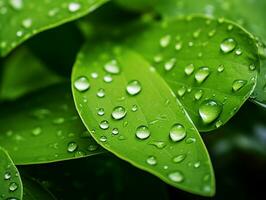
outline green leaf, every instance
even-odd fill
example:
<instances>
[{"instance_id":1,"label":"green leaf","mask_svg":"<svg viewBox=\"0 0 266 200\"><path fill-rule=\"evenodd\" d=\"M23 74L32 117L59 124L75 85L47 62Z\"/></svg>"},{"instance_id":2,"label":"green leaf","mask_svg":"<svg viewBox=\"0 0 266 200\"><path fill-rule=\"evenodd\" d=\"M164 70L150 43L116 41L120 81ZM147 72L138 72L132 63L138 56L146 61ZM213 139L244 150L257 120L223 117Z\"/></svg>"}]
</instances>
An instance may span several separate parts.
<instances>
[{"instance_id":1,"label":"green leaf","mask_svg":"<svg viewBox=\"0 0 266 200\"><path fill-rule=\"evenodd\" d=\"M103 152L90 136L81 122L76 112L71 95L71 92L68 84L60 84L62 85L52 86L46 89L37 92L14 102L0 104L1 109L0 118L0 145L7 149L16 164L29 164L44 163L77 158L97 154Z\"/></svg>"},{"instance_id":2,"label":"green leaf","mask_svg":"<svg viewBox=\"0 0 266 200\"><path fill-rule=\"evenodd\" d=\"M259 64L259 58L256 43L251 35L238 26L230 22L223 20L216 20L205 17L190 16L186 18L181 18L165 21L162 23L155 23L140 34L131 38L129 44L133 48L146 58L158 71L175 93L196 126L201 131L209 131L218 127L227 122L236 112L249 97L255 86Z\"/></svg>"},{"instance_id":3,"label":"green leaf","mask_svg":"<svg viewBox=\"0 0 266 200\"><path fill-rule=\"evenodd\" d=\"M2 75L0 89L0 99L8 100L9 99L15 99L24 95L30 92L52 84L57 83L63 79L54 74L46 68L42 62L38 59L25 47L21 47L7 58L4 62L2 66Z\"/></svg>"},{"instance_id":4,"label":"green leaf","mask_svg":"<svg viewBox=\"0 0 266 200\"><path fill-rule=\"evenodd\" d=\"M23 199L26 200L55 200L56 198L46 189L39 183L36 181L35 180L23 177L23 190L24 188Z\"/></svg>"},{"instance_id":5,"label":"green leaf","mask_svg":"<svg viewBox=\"0 0 266 200\"><path fill-rule=\"evenodd\" d=\"M167 183L184 190L194 193L209 196L213 195L215 189L213 172L210 160L207 152L199 134L179 102L166 84L149 64L141 57L137 54L123 47L113 47L105 43L101 45L98 43L93 47L88 44L83 48L78 57L72 73L72 88L77 109L83 121L95 140L108 150L112 152L119 157L142 169L155 175Z\"/></svg>"},{"instance_id":6,"label":"green leaf","mask_svg":"<svg viewBox=\"0 0 266 200\"><path fill-rule=\"evenodd\" d=\"M0 193L1 199L22 199L23 191L23 189L21 179L18 171L16 167L7 152L1 146L0 148L0 178Z\"/></svg>"},{"instance_id":7,"label":"green leaf","mask_svg":"<svg viewBox=\"0 0 266 200\"><path fill-rule=\"evenodd\" d=\"M266 27L265 14L266 0L258 0L254 1L246 0L225 0L221 1L207 0L203 0L195 2L194 0L168 0L166 1L159 1L157 5L155 3L155 9L160 13L166 18L171 18L174 16L187 15L189 14L200 13L217 17L225 17L236 22L246 28L250 31L262 41L262 43L266 44ZM252 95L252 100L257 99L254 101L261 105L265 105L266 97L265 93L262 92L265 80L265 72L266 65L262 66L261 75L259 75L257 81L257 85L255 91Z\"/></svg>"},{"instance_id":8,"label":"green leaf","mask_svg":"<svg viewBox=\"0 0 266 200\"><path fill-rule=\"evenodd\" d=\"M146 11L151 9L154 5L155 4L159 1L157 0L126 0L128 1L122 0L115 0L113 1L122 7L129 10L136 11Z\"/></svg>"},{"instance_id":9,"label":"green leaf","mask_svg":"<svg viewBox=\"0 0 266 200\"><path fill-rule=\"evenodd\" d=\"M75 0L45 1L33 0L29 1L17 0L2 0L0 6L0 16L1 14L0 23L1 34L0 37L0 55L4 56L21 43L27 39L40 32L60 25L67 22L74 20L83 16L91 12L100 6L108 0Z\"/></svg>"}]
</instances>

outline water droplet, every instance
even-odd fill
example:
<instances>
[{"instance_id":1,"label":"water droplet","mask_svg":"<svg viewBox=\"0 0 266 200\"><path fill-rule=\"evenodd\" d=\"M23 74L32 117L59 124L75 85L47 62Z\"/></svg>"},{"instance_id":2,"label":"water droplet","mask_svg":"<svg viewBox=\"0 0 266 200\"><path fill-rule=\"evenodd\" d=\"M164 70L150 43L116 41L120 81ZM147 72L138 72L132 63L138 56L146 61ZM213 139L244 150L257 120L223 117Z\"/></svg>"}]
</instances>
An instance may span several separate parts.
<instances>
[{"instance_id":1,"label":"water droplet","mask_svg":"<svg viewBox=\"0 0 266 200\"><path fill-rule=\"evenodd\" d=\"M163 59L163 57L162 56L158 54L159 55L154 56L154 62L158 63L162 61Z\"/></svg>"},{"instance_id":2,"label":"water droplet","mask_svg":"<svg viewBox=\"0 0 266 200\"><path fill-rule=\"evenodd\" d=\"M113 81L111 80L113 80L111 75L109 74L107 75L105 75L103 79L105 81L103 82L109 83Z\"/></svg>"},{"instance_id":3,"label":"water droplet","mask_svg":"<svg viewBox=\"0 0 266 200\"><path fill-rule=\"evenodd\" d=\"M213 37L215 35L216 31L214 28L213 30L211 30L208 34L209 37Z\"/></svg>"},{"instance_id":4,"label":"water droplet","mask_svg":"<svg viewBox=\"0 0 266 200\"><path fill-rule=\"evenodd\" d=\"M134 112L136 112L138 110L138 106L135 104L133 105L131 110Z\"/></svg>"},{"instance_id":5,"label":"water droplet","mask_svg":"<svg viewBox=\"0 0 266 200\"><path fill-rule=\"evenodd\" d=\"M231 25L228 25L227 30L229 31L233 30L234 26L233 28L233 25L229 24Z\"/></svg>"},{"instance_id":6,"label":"water droplet","mask_svg":"<svg viewBox=\"0 0 266 200\"><path fill-rule=\"evenodd\" d=\"M149 144L154 146L159 149L164 149L162 148L166 147L166 143L162 141L153 141L149 143Z\"/></svg>"},{"instance_id":7,"label":"water droplet","mask_svg":"<svg viewBox=\"0 0 266 200\"><path fill-rule=\"evenodd\" d=\"M61 117L54 119L53 122L55 124L60 124L64 123L65 119Z\"/></svg>"},{"instance_id":8,"label":"water droplet","mask_svg":"<svg viewBox=\"0 0 266 200\"><path fill-rule=\"evenodd\" d=\"M223 53L227 53L231 52L235 49L237 44L235 40L231 38L229 38L225 39L220 45L220 48Z\"/></svg>"},{"instance_id":9,"label":"water droplet","mask_svg":"<svg viewBox=\"0 0 266 200\"><path fill-rule=\"evenodd\" d=\"M169 174L168 175L169 179L174 182L178 183L183 181L184 179L184 178L181 172L177 171L173 172Z\"/></svg>"},{"instance_id":10,"label":"water droplet","mask_svg":"<svg viewBox=\"0 0 266 200\"><path fill-rule=\"evenodd\" d=\"M164 68L166 71L170 71L174 66L176 62L176 59L175 58L171 58L170 60L165 63Z\"/></svg>"},{"instance_id":11,"label":"water droplet","mask_svg":"<svg viewBox=\"0 0 266 200\"><path fill-rule=\"evenodd\" d=\"M177 42L175 46L175 49L178 51L182 49L182 43L181 42Z\"/></svg>"},{"instance_id":12,"label":"water droplet","mask_svg":"<svg viewBox=\"0 0 266 200\"><path fill-rule=\"evenodd\" d=\"M113 135L117 135L119 132L120 131L116 128L113 128L112 133Z\"/></svg>"},{"instance_id":13,"label":"water droplet","mask_svg":"<svg viewBox=\"0 0 266 200\"><path fill-rule=\"evenodd\" d=\"M200 166L200 162L199 161L195 163L194 162L194 166L195 168L199 168Z\"/></svg>"},{"instance_id":14,"label":"water droplet","mask_svg":"<svg viewBox=\"0 0 266 200\"><path fill-rule=\"evenodd\" d=\"M239 56L240 55L242 54L242 50L241 49L237 49L235 52L235 54Z\"/></svg>"},{"instance_id":15,"label":"water droplet","mask_svg":"<svg viewBox=\"0 0 266 200\"><path fill-rule=\"evenodd\" d=\"M160 40L160 43L161 47L165 48L166 47L169 45L171 38L171 36L169 35L165 35L167 36L163 36Z\"/></svg>"},{"instance_id":16,"label":"water droplet","mask_svg":"<svg viewBox=\"0 0 266 200\"><path fill-rule=\"evenodd\" d=\"M188 44L189 48L190 47L194 46L194 44L191 40Z\"/></svg>"},{"instance_id":17,"label":"water droplet","mask_svg":"<svg viewBox=\"0 0 266 200\"><path fill-rule=\"evenodd\" d=\"M125 117L127 113L124 107L120 106L118 106L114 108L112 112L112 115L113 119L119 120Z\"/></svg>"},{"instance_id":18,"label":"water droplet","mask_svg":"<svg viewBox=\"0 0 266 200\"><path fill-rule=\"evenodd\" d=\"M10 180L12 175L11 174L10 172L6 172L4 175L4 180Z\"/></svg>"},{"instance_id":19,"label":"water droplet","mask_svg":"<svg viewBox=\"0 0 266 200\"><path fill-rule=\"evenodd\" d=\"M129 95L136 95L141 92L142 89L141 86L140 82L136 80L132 80L134 81L130 81L127 85L126 90Z\"/></svg>"},{"instance_id":20,"label":"water droplet","mask_svg":"<svg viewBox=\"0 0 266 200\"><path fill-rule=\"evenodd\" d=\"M104 67L105 70L109 73L114 74L118 74L120 73L120 69L116 60L112 60L108 62L107 62Z\"/></svg>"},{"instance_id":21,"label":"water droplet","mask_svg":"<svg viewBox=\"0 0 266 200\"><path fill-rule=\"evenodd\" d=\"M201 83L205 81L210 74L210 69L207 67L201 67L196 71L195 76L195 80L199 83Z\"/></svg>"},{"instance_id":22,"label":"water droplet","mask_svg":"<svg viewBox=\"0 0 266 200\"><path fill-rule=\"evenodd\" d=\"M179 89L178 89L177 93L179 97L183 97L186 92L186 88L183 86Z\"/></svg>"},{"instance_id":23,"label":"water droplet","mask_svg":"<svg viewBox=\"0 0 266 200\"><path fill-rule=\"evenodd\" d=\"M157 161L155 157L153 156L149 156L146 161L148 164L153 166L157 164Z\"/></svg>"},{"instance_id":24,"label":"water droplet","mask_svg":"<svg viewBox=\"0 0 266 200\"><path fill-rule=\"evenodd\" d=\"M79 10L80 10L81 6L80 3L75 2L71 2L70 4L69 2L68 9L70 12L75 12Z\"/></svg>"},{"instance_id":25,"label":"water droplet","mask_svg":"<svg viewBox=\"0 0 266 200\"><path fill-rule=\"evenodd\" d=\"M254 64L251 64L249 67L250 70L253 71L257 68L256 67Z\"/></svg>"},{"instance_id":26,"label":"water droplet","mask_svg":"<svg viewBox=\"0 0 266 200\"><path fill-rule=\"evenodd\" d=\"M195 100L200 100L202 98L203 94L203 90L197 90L199 91L195 92L194 96Z\"/></svg>"},{"instance_id":27,"label":"water droplet","mask_svg":"<svg viewBox=\"0 0 266 200\"><path fill-rule=\"evenodd\" d=\"M82 92L86 91L90 88L90 84L88 80L85 76L81 76L83 77L80 77L77 79L76 80L74 83L74 87L80 92Z\"/></svg>"},{"instance_id":28,"label":"water droplet","mask_svg":"<svg viewBox=\"0 0 266 200\"><path fill-rule=\"evenodd\" d=\"M220 73L224 71L224 65L219 65L217 69L218 72Z\"/></svg>"},{"instance_id":29,"label":"water droplet","mask_svg":"<svg viewBox=\"0 0 266 200\"><path fill-rule=\"evenodd\" d=\"M88 147L88 151L92 151L90 152L95 151L97 150L99 146L96 144L90 144Z\"/></svg>"},{"instance_id":30,"label":"water droplet","mask_svg":"<svg viewBox=\"0 0 266 200\"><path fill-rule=\"evenodd\" d=\"M186 137L186 131L184 126L180 124L176 123L178 124L176 124L171 127L170 134L169 133L170 138L173 142L177 142L180 141Z\"/></svg>"},{"instance_id":31,"label":"water droplet","mask_svg":"<svg viewBox=\"0 0 266 200\"><path fill-rule=\"evenodd\" d=\"M32 130L32 134L35 136L37 136L41 134L42 130L40 127L36 127L36 128Z\"/></svg>"},{"instance_id":32,"label":"water droplet","mask_svg":"<svg viewBox=\"0 0 266 200\"><path fill-rule=\"evenodd\" d=\"M19 37L21 37L23 35L23 31L20 30L16 32L16 36Z\"/></svg>"},{"instance_id":33,"label":"water droplet","mask_svg":"<svg viewBox=\"0 0 266 200\"><path fill-rule=\"evenodd\" d=\"M9 0L9 2L11 6L14 10L21 10L23 7L23 0Z\"/></svg>"},{"instance_id":34,"label":"water droplet","mask_svg":"<svg viewBox=\"0 0 266 200\"><path fill-rule=\"evenodd\" d=\"M105 90L102 88L100 88L97 93L97 96L101 98L103 98L105 95Z\"/></svg>"},{"instance_id":35,"label":"water droplet","mask_svg":"<svg viewBox=\"0 0 266 200\"><path fill-rule=\"evenodd\" d=\"M181 154L179 155L174 157L172 161L175 163L179 163L183 161L186 157L186 155L185 154Z\"/></svg>"},{"instance_id":36,"label":"water droplet","mask_svg":"<svg viewBox=\"0 0 266 200\"><path fill-rule=\"evenodd\" d=\"M136 137L142 140L146 139L150 136L150 132L148 128L149 127L143 126L139 126L136 131Z\"/></svg>"},{"instance_id":37,"label":"water droplet","mask_svg":"<svg viewBox=\"0 0 266 200\"><path fill-rule=\"evenodd\" d=\"M222 107L221 104L214 100L206 100L202 102L199 108L199 114L203 122L203 123L208 124L212 122L217 119L222 111Z\"/></svg>"},{"instance_id":38,"label":"water droplet","mask_svg":"<svg viewBox=\"0 0 266 200\"><path fill-rule=\"evenodd\" d=\"M106 120L102 120L104 121L101 121L99 125L101 129L105 130L109 128L109 122Z\"/></svg>"},{"instance_id":39,"label":"water droplet","mask_svg":"<svg viewBox=\"0 0 266 200\"><path fill-rule=\"evenodd\" d=\"M99 116L103 116L105 113L104 108L99 108L97 112L97 113Z\"/></svg>"},{"instance_id":40,"label":"water droplet","mask_svg":"<svg viewBox=\"0 0 266 200\"><path fill-rule=\"evenodd\" d=\"M70 142L68 145L67 150L68 152L73 153L75 151L77 151L75 150L79 147L78 146L75 142Z\"/></svg>"},{"instance_id":41,"label":"water droplet","mask_svg":"<svg viewBox=\"0 0 266 200\"><path fill-rule=\"evenodd\" d=\"M221 120L218 120L215 124L216 128L218 128L222 126L223 124Z\"/></svg>"},{"instance_id":42,"label":"water droplet","mask_svg":"<svg viewBox=\"0 0 266 200\"><path fill-rule=\"evenodd\" d=\"M190 64L186 66L184 70L186 75L188 75L188 76L192 74L193 73L195 68L193 64Z\"/></svg>"},{"instance_id":43,"label":"water droplet","mask_svg":"<svg viewBox=\"0 0 266 200\"><path fill-rule=\"evenodd\" d=\"M18 185L14 182L13 182L9 184L9 190L12 192L16 191L18 189Z\"/></svg>"},{"instance_id":44,"label":"water droplet","mask_svg":"<svg viewBox=\"0 0 266 200\"><path fill-rule=\"evenodd\" d=\"M201 32L200 28L198 31L197 29L194 33L193 31L193 38L196 38L194 39L198 38Z\"/></svg>"},{"instance_id":45,"label":"water droplet","mask_svg":"<svg viewBox=\"0 0 266 200\"><path fill-rule=\"evenodd\" d=\"M31 18L27 18L22 21L22 26L25 28L30 28L32 25L32 19Z\"/></svg>"},{"instance_id":46,"label":"water droplet","mask_svg":"<svg viewBox=\"0 0 266 200\"><path fill-rule=\"evenodd\" d=\"M192 137L188 137L190 138L187 138L185 142L188 144L191 144L196 142L196 139Z\"/></svg>"},{"instance_id":47,"label":"water droplet","mask_svg":"<svg viewBox=\"0 0 266 200\"><path fill-rule=\"evenodd\" d=\"M94 72L92 74L91 72L91 77L94 79L98 78L98 73Z\"/></svg>"},{"instance_id":48,"label":"water droplet","mask_svg":"<svg viewBox=\"0 0 266 200\"><path fill-rule=\"evenodd\" d=\"M233 82L232 89L235 93L236 92L240 90L240 89L244 87L245 84L246 86L247 81L245 80L236 80Z\"/></svg>"},{"instance_id":49,"label":"water droplet","mask_svg":"<svg viewBox=\"0 0 266 200\"><path fill-rule=\"evenodd\" d=\"M106 142L107 141L107 137L105 136L101 136L99 140L102 142Z\"/></svg>"}]
</instances>

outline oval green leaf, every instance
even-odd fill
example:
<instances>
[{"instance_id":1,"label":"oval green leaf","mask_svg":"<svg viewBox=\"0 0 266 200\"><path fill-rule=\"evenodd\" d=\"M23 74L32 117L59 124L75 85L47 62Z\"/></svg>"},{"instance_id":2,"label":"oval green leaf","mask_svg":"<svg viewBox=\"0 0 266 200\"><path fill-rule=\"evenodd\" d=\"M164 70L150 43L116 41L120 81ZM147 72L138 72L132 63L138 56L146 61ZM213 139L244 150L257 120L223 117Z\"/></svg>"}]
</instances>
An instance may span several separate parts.
<instances>
[{"instance_id":1,"label":"oval green leaf","mask_svg":"<svg viewBox=\"0 0 266 200\"><path fill-rule=\"evenodd\" d=\"M40 32L54 27L81 17L91 12L100 6L108 0L64 0L50 1L52 0L45 1L33 0L29 1L21 0L0 0L0 27L1 31L0 40L0 56L4 56L21 43L27 39Z\"/></svg>"},{"instance_id":2,"label":"oval green leaf","mask_svg":"<svg viewBox=\"0 0 266 200\"><path fill-rule=\"evenodd\" d=\"M175 96L161 77L156 73L154 68L139 55L123 47L115 47L111 44L98 44L93 47L88 44L83 48L78 57L72 73L72 89L76 106L84 123L95 139L99 143L108 150L137 167L155 175L167 183L171 185L190 192L208 196L213 195L215 191L213 169L208 154L204 145L198 132Z\"/></svg>"},{"instance_id":3,"label":"oval green leaf","mask_svg":"<svg viewBox=\"0 0 266 200\"><path fill-rule=\"evenodd\" d=\"M152 25L136 37L134 35L129 44L135 49L147 59L148 59L173 90L198 129L201 131L209 131L218 127L227 122L236 112L249 97L255 86L259 64L259 58L256 43L251 35L237 25L224 20L216 20L206 17L190 16L186 18L180 18L166 21Z\"/></svg>"},{"instance_id":4,"label":"oval green leaf","mask_svg":"<svg viewBox=\"0 0 266 200\"><path fill-rule=\"evenodd\" d=\"M0 105L1 109L0 118L0 146L2 146L9 151L9 153L16 164L28 164L45 163L71 159L97 154L103 152L103 151L86 130L79 117L74 107L70 89L68 84L61 84L56 86L52 86L37 92L31 95L10 103L3 103Z\"/></svg>"},{"instance_id":5,"label":"oval green leaf","mask_svg":"<svg viewBox=\"0 0 266 200\"><path fill-rule=\"evenodd\" d=\"M1 146L0 148L0 195L1 199L17 199L22 200L23 190L21 179L19 173L17 169L6 150L4 150Z\"/></svg>"}]
</instances>

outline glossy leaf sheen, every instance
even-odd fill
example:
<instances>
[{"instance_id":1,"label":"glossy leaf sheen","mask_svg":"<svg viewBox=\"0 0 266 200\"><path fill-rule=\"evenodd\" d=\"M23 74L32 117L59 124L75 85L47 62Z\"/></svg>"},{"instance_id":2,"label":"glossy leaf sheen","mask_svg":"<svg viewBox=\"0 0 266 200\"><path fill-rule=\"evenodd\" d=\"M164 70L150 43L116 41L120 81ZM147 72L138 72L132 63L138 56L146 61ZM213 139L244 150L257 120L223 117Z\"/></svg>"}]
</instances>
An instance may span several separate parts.
<instances>
[{"instance_id":1,"label":"glossy leaf sheen","mask_svg":"<svg viewBox=\"0 0 266 200\"><path fill-rule=\"evenodd\" d=\"M76 106L83 121L93 136L101 145L121 158L144 170L149 172L157 176L169 184L187 191L208 196L213 195L214 191L214 177L212 168L208 154L200 137L199 134L176 98L171 92L170 88L166 84L142 57L135 53L122 47L118 47L112 48L108 45L97 45L91 49L88 43L80 53L77 59L72 75L72 85ZM174 142L169 139L169 133L172 126L177 123L182 124L186 130L186 135L184 141ZM113 79L112 82L106 83L103 79L107 73L104 69L105 63L115 63L114 58L116 61L116 65L120 68L120 73L111 75ZM141 91L133 96L128 94L126 90L127 83L136 80L141 86ZM121 106L125 108L127 114L120 120L114 119L111 114L116 106ZM87 77L90 87L87 91L80 92L76 84L76 80L80 80L83 76ZM150 135L148 138L142 140L137 138L136 133L139 126L145 126L149 129ZM170 180L169 175L174 172L180 172L183 178L179 183ZM178 164L173 162L172 159L180 154L186 154L186 159ZM98 108L103 108L106 113L100 117L97 113ZM99 90L104 89L105 96L100 98ZM114 128L118 128L119 134L111 134ZM192 167L197 162L201 163L199 168ZM94 80L91 76L96 73L99 75ZM209 177L204 181L205 176Z\"/></svg>"},{"instance_id":2,"label":"glossy leaf sheen","mask_svg":"<svg viewBox=\"0 0 266 200\"><path fill-rule=\"evenodd\" d=\"M135 37L131 40L130 45L148 59L166 81L179 98L181 102L196 126L201 131L208 131L214 129L227 122L250 96L255 86L259 65L259 61L256 44L252 36L239 27L226 21L219 21L204 17L188 17L187 19L183 18L175 19L155 24L146 30L139 36ZM204 113L209 119L204 122L200 109L203 104L214 99L221 108L215 120L211 111ZM255 69L251 70L249 65L254 65ZM230 51L228 52L223 52L222 48ZM169 70L169 62L172 63ZM239 85L239 81L243 83L243 85ZM239 49L242 52L238 55ZM161 44L164 40L165 44Z\"/></svg>"},{"instance_id":3,"label":"glossy leaf sheen","mask_svg":"<svg viewBox=\"0 0 266 200\"><path fill-rule=\"evenodd\" d=\"M74 20L83 16L92 11L107 1L105 0L62 0L58 1L48 0L44 1L34 0L29 1L25 0L0 0L0 27L1 31L0 40L0 55L4 56L7 54L18 45L27 39L40 32L67 22Z\"/></svg>"},{"instance_id":4,"label":"glossy leaf sheen","mask_svg":"<svg viewBox=\"0 0 266 200\"><path fill-rule=\"evenodd\" d=\"M67 84L63 84L47 88L17 101L0 105L1 109L0 118L0 145L7 149L16 164L31 164L52 162L57 161L77 158L101 153L103 150L94 141L81 122L74 107L70 91Z\"/></svg>"},{"instance_id":5,"label":"glossy leaf sheen","mask_svg":"<svg viewBox=\"0 0 266 200\"><path fill-rule=\"evenodd\" d=\"M23 191L22 183L20 177L19 173L16 167L8 154L4 149L0 147L0 197L4 199L10 199L14 198L18 199L22 199Z\"/></svg>"}]
</instances>

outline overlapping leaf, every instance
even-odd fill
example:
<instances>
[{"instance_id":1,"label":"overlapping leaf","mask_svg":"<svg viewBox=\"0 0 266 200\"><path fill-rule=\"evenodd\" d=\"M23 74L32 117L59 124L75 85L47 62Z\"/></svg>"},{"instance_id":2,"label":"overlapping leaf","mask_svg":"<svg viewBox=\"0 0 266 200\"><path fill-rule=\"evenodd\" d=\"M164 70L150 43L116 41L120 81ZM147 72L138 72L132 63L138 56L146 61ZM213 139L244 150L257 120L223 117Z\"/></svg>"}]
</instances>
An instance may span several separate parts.
<instances>
[{"instance_id":1,"label":"overlapping leaf","mask_svg":"<svg viewBox=\"0 0 266 200\"><path fill-rule=\"evenodd\" d=\"M2 146L9 151L10 155L16 164L27 164L44 163L77 158L97 154L103 152L90 136L81 122L74 107L73 102L68 84L61 84L63 85L52 86L28 96L13 102L1 104L0 123L0 146Z\"/></svg>"},{"instance_id":2,"label":"overlapping leaf","mask_svg":"<svg viewBox=\"0 0 266 200\"><path fill-rule=\"evenodd\" d=\"M76 106L83 121L95 139L105 148L136 166L157 176L169 184L187 191L208 196L213 195L214 191L214 179L212 167L206 150L198 132L187 115L185 111L164 81L142 57L135 53L123 47L113 47L113 44L98 44L93 47L88 43L80 53L77 59L72 75L72 80L73 92Z\"/></svg>"},{"instance_id":3,"label":"overlapping leaf","mask_svg":"<svg viewBox=\"0 0 266 200\"><path fill-rule=\"evenodd\" d=\"M232 23L222 20L216 20L204 17L189 17L170 20L152 25L140 34L130 39L129 45L142 54L153 65L179 98L182 104L197 127L201 131L208 131L216 128L227 122L236 112L249 97L255 87L259 65L259 58L256 43L252 36L240 27Z\"/></svg>"},{"instance_id":4,"label":"overlapping leaf","mask_svg":"<svg viewBox=\"0 0 266 200\"><path fill-rule=\"evenodd\" d=\"M108 0L59 0L56 1L50 0L43 1L35 0L28 1L24 0L0 0L0 27L1 31L0 38L0 55L4 56L7 54L18 45L27 39L40 32L78 18L83 16L92 11L107 1Z\"/></svg>"},{"instance_id":5,"label":"overlapping leaf","mask_svg":"<svg viewBox=\"0 0 266 200\"><path fill-rule=\"evenodd\" d=\"M16 167L7 152L1 146L0 149L0 195L1 199L22 199L23 191L23 189L21 179L18 171Z\"/></svg>"}]
</instances>

